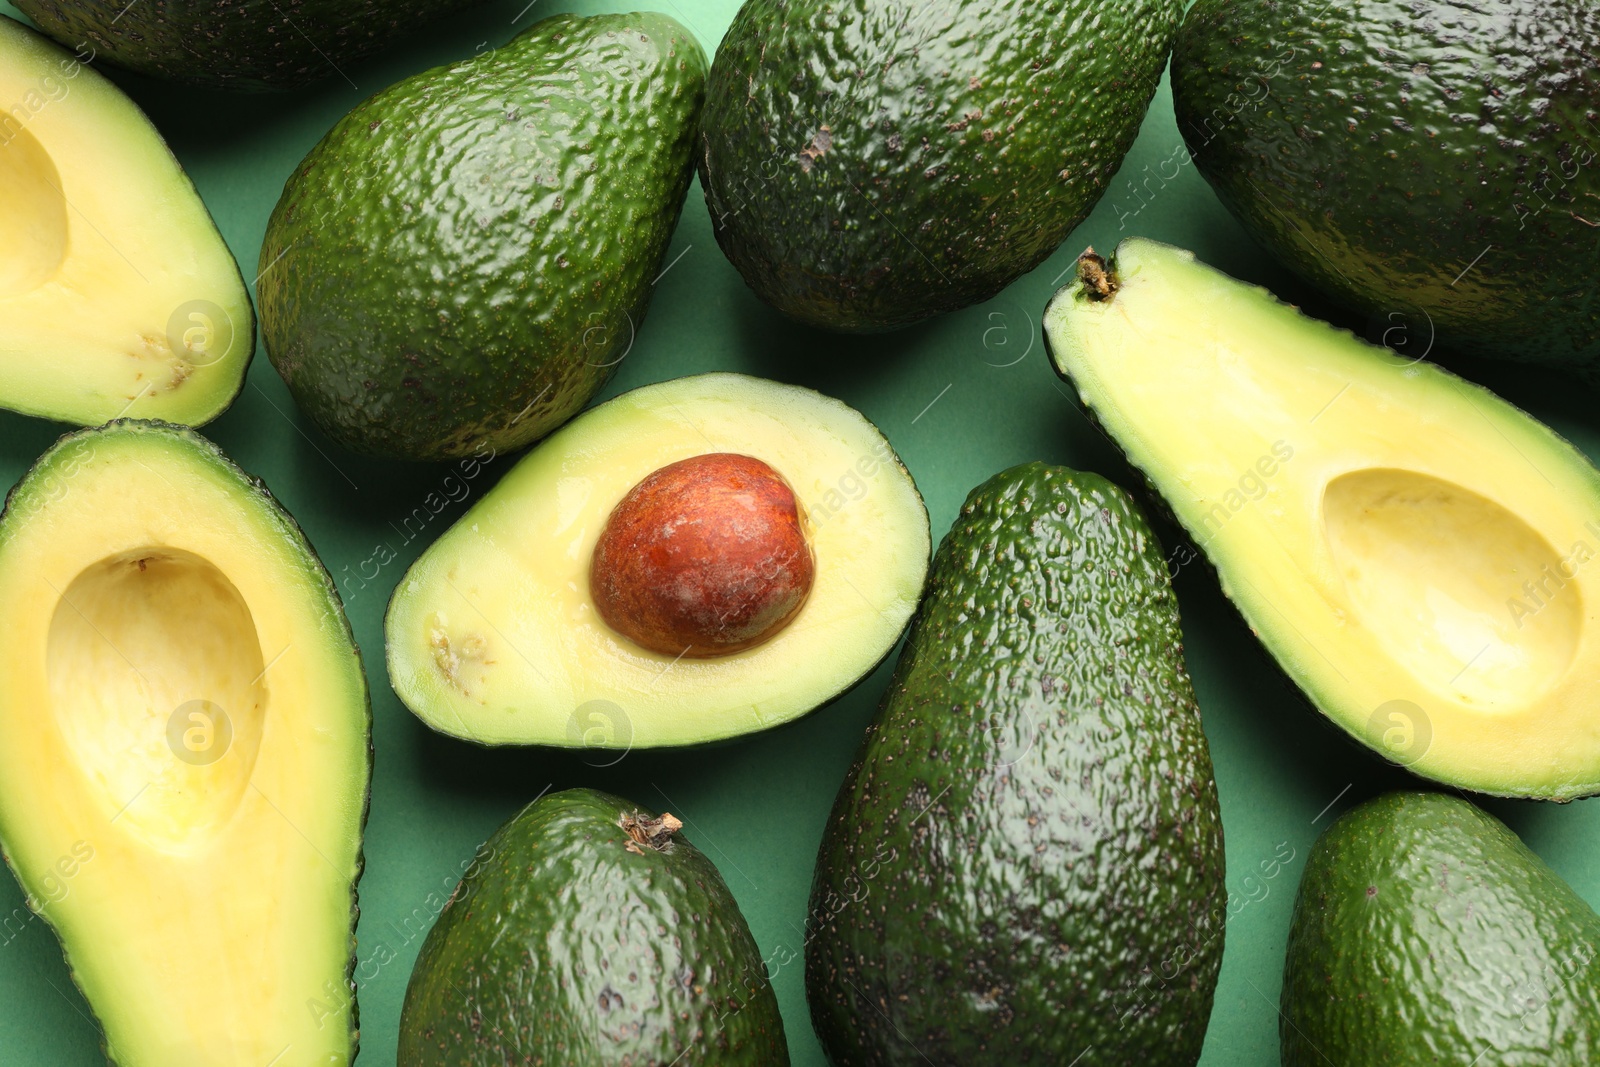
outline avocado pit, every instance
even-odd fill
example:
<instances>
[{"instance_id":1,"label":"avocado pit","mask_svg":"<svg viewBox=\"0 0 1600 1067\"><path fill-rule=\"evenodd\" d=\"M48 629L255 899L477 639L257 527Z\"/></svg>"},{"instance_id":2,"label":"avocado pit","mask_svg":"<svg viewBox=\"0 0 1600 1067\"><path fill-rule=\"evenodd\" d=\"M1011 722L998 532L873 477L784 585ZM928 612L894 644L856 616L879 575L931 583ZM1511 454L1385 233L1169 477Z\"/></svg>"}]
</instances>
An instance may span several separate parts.
<instances>
[{"instance_id":1,"label":"avocado pit","mask_svg":"<svg viewBox=\"0 0 1600 1067\"><path fill-rule=\"evenodd\" d=\"M715 657L747 649L770 639L792 620L808 597L816 567L797 499L786 480L766 462L736 453L713 453L682 460L657 469L632 488L610 514L592 556L589 589L600 616L612 629L642 647L668 656Z\"/></svg>"}]
</instances>

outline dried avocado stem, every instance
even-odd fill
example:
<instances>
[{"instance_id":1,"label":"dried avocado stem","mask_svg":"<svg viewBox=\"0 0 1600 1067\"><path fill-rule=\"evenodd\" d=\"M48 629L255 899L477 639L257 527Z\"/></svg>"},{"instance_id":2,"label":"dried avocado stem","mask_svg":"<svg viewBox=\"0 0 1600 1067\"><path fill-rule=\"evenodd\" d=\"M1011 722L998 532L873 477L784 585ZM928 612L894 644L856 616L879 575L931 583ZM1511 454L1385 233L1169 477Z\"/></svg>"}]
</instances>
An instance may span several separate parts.
<instances>
[{"instance_id":1,"label":"dried avocado stem","mask_svg":"<svg viewBox=\"0 0 1600 1067\"><path fill-rule=\"evenodd\" d=\"M664 852L673 834L682 828L682 822L670 813L664 813L658 818L646 818L637 813L623 815L619 824L631 839L624 847L629 851L640 855L644 854L642 846Z\"/></svg>"},{"instance_id":2,"label":"dried avocado stem","mask_svg":"<svg viewBox=\"0 0 1600 1067\"><path fill-rule=\"evenodd\" d=\"M1089 299L1099 301L1109 298L1120 287L1115 275L1108 267L1107 261L1096 253L1091 245L1083 252L1077 260L1078 276Z\"/></svg>"}]
</instances>

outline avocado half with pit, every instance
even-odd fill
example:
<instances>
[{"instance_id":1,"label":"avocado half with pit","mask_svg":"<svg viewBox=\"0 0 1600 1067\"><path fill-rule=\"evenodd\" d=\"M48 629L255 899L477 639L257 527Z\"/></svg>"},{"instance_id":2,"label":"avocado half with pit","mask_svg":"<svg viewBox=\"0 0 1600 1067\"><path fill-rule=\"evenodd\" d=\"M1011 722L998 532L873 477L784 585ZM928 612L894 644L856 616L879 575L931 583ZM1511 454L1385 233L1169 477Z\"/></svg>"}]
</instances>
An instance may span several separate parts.
<instances>
[{"instance_id":1,"label":"avocado half with pit","mask_svg":"<svg viewBox=\"0 0 1600 1067\"><path fill-rule=\"evenodd\" d=\"M0 524L0 610L8 637L0 648L0 844L32 907L59 933L72 974L101 1023L108 1058L120 1067L262 1067L269 1062L342 1066L354 1057L353 929L370 766L368 695L359 657L332 584L297 527L262 488L193 431L156 423L123 421L62 438L13 489Z\"/></svg>"},{"instance_id":2,"label":"avocado half with pit","mask_svg":"<svg viewBox=\"0 0 1600 1067\"><path fill-rule=\"evenodd\" d=\"M1080 258L1078 279L1058 293L1045 313L1045 331L1056 367L1074 385L1085 407L1148 479L1219 573L1223 588L1260 640L1321 711L1351 735L1420 775L1474 791L1565 800L1600 792L1600 476L1588 459L1547 427L1496 395L1430 364L1412 362L1300 313L1261 289L1229 278L1182 251L1137 238L1123 242L1110 265L1091 252Z\"/></svg>"},{"instance_id":3,"label":"avocado half with pit","mask_svg":"<svg viewBox=\"0 0 1600 1067\"><path fill-rule=\"evenodd\" d=\"M239 269L196 191L153 125L121 90L84 63L13 20L0 15L0 101L11 105L0 113L0 407L67 422L97 425L125 415L199 426L226 410L240 390L254 347L254 316Z\"/></svg>"},{"instance_id":4,"label":"avocado half with pit","mask_svg":"<svg viewBox=\"0 0 1600 1067\"><path fill-rule=\"evenodd\" d=\"M928 516L911 478L882 434L856 410L812 391L736 374L706 374L639 388L583 414L529 454L415 562L396 588L385 623L390 681L403 701L435 730L482 743L618 748L684 745L725 739L776 726L829 702L870 672L896 644L919 599L930 553Z\"/></svg>"}]
</instances>

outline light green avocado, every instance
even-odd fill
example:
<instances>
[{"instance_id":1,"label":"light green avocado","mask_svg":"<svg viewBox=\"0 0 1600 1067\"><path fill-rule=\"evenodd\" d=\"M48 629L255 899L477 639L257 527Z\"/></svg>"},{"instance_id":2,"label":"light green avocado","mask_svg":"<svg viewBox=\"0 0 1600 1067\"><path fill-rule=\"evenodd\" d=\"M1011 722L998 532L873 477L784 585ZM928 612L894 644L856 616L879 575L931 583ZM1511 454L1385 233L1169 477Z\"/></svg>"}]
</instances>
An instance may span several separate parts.
<instances>
[{"instance_id":1,"label":"light green avocado","mask_svg":"<svg viewBox=\"0 0 1600 1067\"><path fill-rule=\"evenodd\" d=\"M1123 449L1190 534L1189 553L1204 552L1251 629L1317 707L1347 733L1418 774L1453 785L1503 795L1566 799L1600 792L1600 731L1595 731L1594 679L1600 675L1600 474L1583 455L1545 426L1488 391L1427 363L1409 361L1302 314L1260 289L1229 278L1179 250L1136 238L1122 243L1110 265L1091 252L1080 258L1080 277L1056 295L1045 314L1045 332L1056 367L1075 387L1086 410Z\"/></svg>"}]
</instances>

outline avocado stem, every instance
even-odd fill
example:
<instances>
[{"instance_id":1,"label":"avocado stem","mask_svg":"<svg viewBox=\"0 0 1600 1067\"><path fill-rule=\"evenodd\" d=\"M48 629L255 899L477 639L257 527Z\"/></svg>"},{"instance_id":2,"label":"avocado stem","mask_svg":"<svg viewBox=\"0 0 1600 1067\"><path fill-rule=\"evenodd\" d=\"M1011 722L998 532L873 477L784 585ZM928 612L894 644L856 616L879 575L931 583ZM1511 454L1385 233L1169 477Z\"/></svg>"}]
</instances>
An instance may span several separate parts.
<instances>
[{"instance_id":1,"label":"avocado stem","mask_svg":"<svg viewBox=\"0 0 1600 1067\"><path fill-rule=\"evenodd\" d=\"M658 818L647 818L638 813L622 815L620 825L631 839L624 847L629 851L643 856L642 846L664 852L673 834L682 828L682 822L670 813L664 813Z\"/></svg>"},{"instance_id":2,"label":"avocado stem","mask_svg":"<svg viewBox=\"0 0 1600 1067\"><path fill-rule=\"evenodd\" d=\"M1086 293L1091 300L1100 301L1108 298L1120 288L1116 277L1104 258L1095 253L1091 245L1080 256L1077 261L1078 277Z\"/></svg>"}]
</instances>

